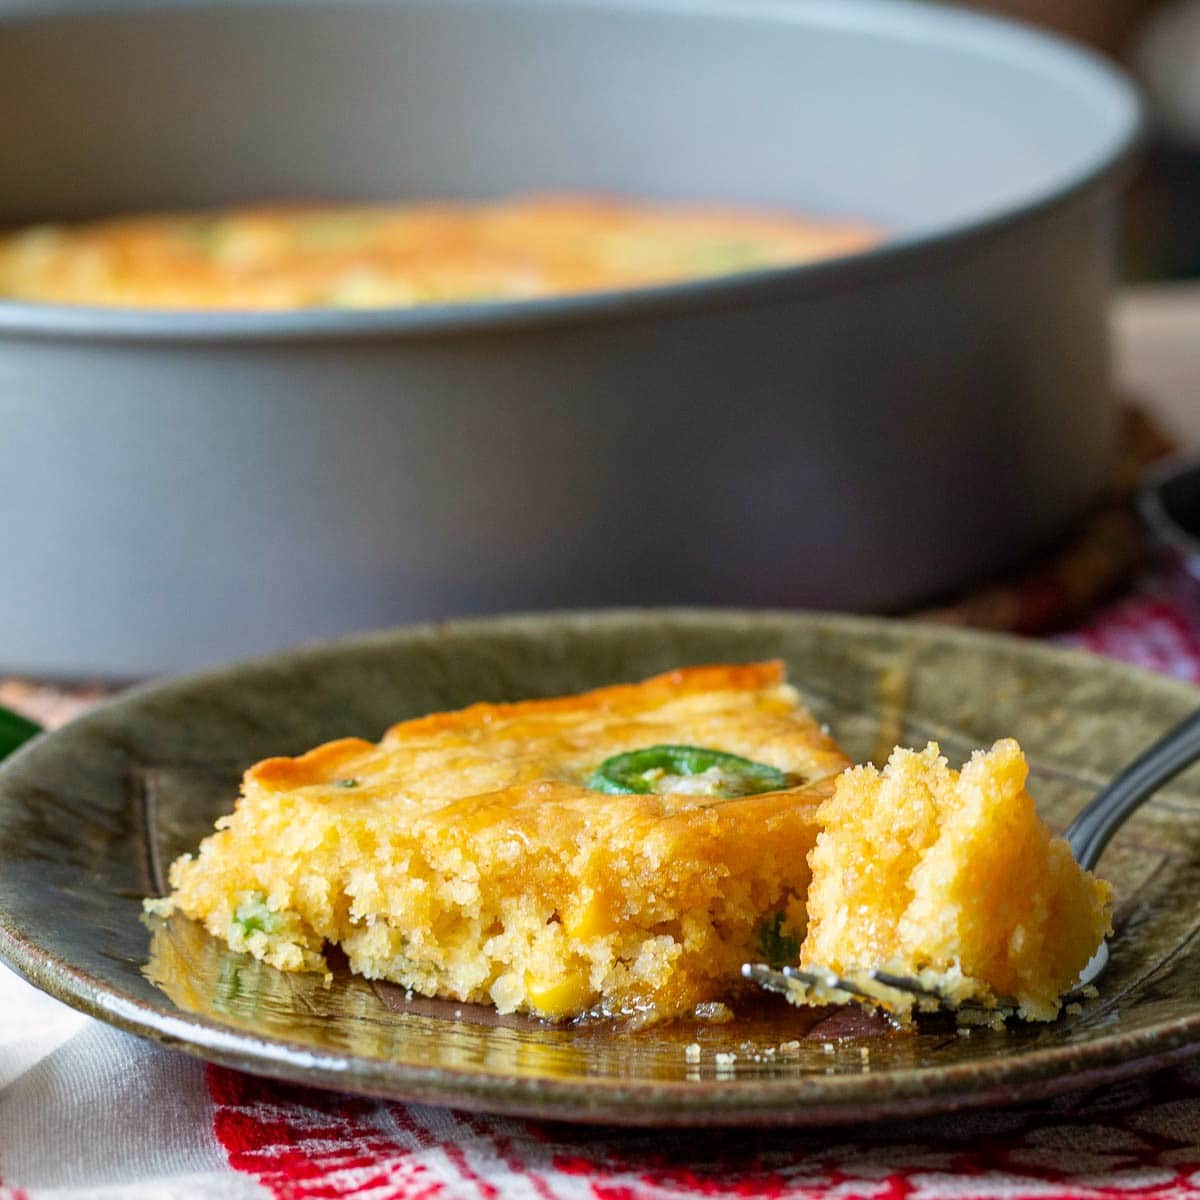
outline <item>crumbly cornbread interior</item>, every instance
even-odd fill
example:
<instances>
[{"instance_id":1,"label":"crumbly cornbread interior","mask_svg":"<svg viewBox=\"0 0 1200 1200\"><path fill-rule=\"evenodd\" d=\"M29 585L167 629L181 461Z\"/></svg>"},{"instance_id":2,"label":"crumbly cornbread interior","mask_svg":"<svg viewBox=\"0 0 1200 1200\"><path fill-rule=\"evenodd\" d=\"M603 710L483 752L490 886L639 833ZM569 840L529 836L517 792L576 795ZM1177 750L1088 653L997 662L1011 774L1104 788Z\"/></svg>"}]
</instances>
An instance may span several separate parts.
<instances>
[{"instance_id":1,"label":"crumbly cornbread interior","mask_svg":"<svg viewBox=\"0 0 1200 1200\"><path fill-rule=\"evenodd\" d=\"M0 238L0 297L46 303L163 309L289 310L314 307L373 308L534 297L649 285L803 262L858 251L882 239L880 231L862 223L682 204L653 204L592 196L538 196L487 203L413 203L390 205L280 204L193 213L144 214L18 230Z\"/></svg>"},{"instance_id":2,"label":"crumbly cornbread interior","mask_svg":"<svg viewBox=\"0 0 1200 1200\"><path fill-rule=\"evenodd\" d=\"M686 668L645 681L557 699L473 707L396 724L377 745L354 737L324 745L298 757L269 759L248 770L236 808L199 847L170 868L171 896L154 907L199 919L217 937L284 970L326 970L326 946L341 946L354 972L432 994L560 1020L588 1013L665 1018L727 994L743 962L760 956L756 940L765 918L788 936L802 937L808 854L817 836L817 810L849 761L803 707L778 663ZM640 747L683 742L716 748L785 771L790 787L729 800L685 793L604 795L584 783L602 759Z\"/></svg>"},{"instance_id":3,"label":"crumbly cornbread interior","mask_svg":"<svg viewBox=\"0 0 1200 1200\"><path fill-rule=\"evenodd\" d=\"M1014 998L1026 1018L1050 1019L1110 928L1111 886L1078 867L1065 840L1051 836L1025 787L1029 767L1017 743L1009 738L973 755L960 773L950 768L935 743L920 752L896 748L882 773L868 765L844 773L817 816L822 828L810 857L812 879L807 898L808 929L801 953L801 965L821 964L843 975L879 968L906 976L928 973L952 987L958 999Z\"/></svg>"}]
</instances>

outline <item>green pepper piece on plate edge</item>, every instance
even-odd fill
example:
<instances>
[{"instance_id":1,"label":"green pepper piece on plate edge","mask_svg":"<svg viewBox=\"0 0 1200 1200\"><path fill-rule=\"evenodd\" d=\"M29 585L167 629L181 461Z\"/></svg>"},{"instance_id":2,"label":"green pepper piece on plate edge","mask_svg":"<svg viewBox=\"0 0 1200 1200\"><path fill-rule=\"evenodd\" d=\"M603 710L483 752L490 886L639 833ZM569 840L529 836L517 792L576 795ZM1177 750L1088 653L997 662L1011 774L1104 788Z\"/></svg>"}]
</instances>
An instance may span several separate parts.
<instances>
[{"instance_id":1,"label":"green pepper piece on plate edge","mask_svg":"<svg viewBox=\"0 0 1200 1200\"><path fill-rule=\"evenodd\" d=\"M35 723L10 710L0 707L0 760L42 731L40 727Z\"/></svg>"}]
</instances>

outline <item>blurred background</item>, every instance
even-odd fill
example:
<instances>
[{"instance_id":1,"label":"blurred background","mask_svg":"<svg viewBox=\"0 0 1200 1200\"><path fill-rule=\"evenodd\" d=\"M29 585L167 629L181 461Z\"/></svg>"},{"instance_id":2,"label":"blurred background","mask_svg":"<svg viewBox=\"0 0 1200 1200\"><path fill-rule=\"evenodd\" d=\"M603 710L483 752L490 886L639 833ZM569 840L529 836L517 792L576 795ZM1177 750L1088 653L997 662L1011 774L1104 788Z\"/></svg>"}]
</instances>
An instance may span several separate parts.
<instances>
[{"instance_id":1,"label":"blurred background","mask_svg":"<svg viewBox=\"0 0 1200 1200\"><path fill-rule=\"evenodd\" d=\"M989 0L974 6L1033 23L1088 44L1133 72L1149 101L1151 126L1146 153L1125 205L1122 234L1122 275L1131 281L1200 277L1200 0Z\"/></svg>"},{"instance_id":2,"label":"blurred background","mask_svg":"<svg viewBox=\"0 0 1200 1200\"><path fill-rule=\"evenodd\" d=\"M139 678L361 629L478 612L605 605L704 604L905 613L1034 635L1069 630L1144 580L1151 545L1137 492L1170 456L1196 451L1197 504L1184 552L1200 560L1200 0L843 0L797 5L683 4L329 0L259 5L215 0L0 0L0 108L22 118L0 126L0 225L40 227L77 217L317 198L360 203L578 192L653 200L710 201L859 219L911 244L895 257L846 256L809 275L748 277L652 297L623 295L524 311L529 296L484 295L473 311L417 313L326 297L266 316L232 307L218 320L148 303L127 312L0 304L1 524L14 588L0 589L0 672L70 680ZM1142 152L1129 164L1139 105L1122 77L1074 51L1081 43L1130 73L1148 102ZM201 220L182 258L225 261ZM1054 42L976 15L981 9L1069 39Z\"/></svg>"}]
</instances>

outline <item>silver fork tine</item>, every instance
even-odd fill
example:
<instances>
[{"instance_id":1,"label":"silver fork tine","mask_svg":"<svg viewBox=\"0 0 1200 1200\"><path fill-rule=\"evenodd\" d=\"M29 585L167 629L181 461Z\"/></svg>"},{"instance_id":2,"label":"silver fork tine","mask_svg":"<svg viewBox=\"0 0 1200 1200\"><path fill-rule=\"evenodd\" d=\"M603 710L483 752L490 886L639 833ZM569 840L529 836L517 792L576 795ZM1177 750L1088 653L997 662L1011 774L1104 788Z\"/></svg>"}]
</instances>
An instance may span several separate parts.
<instances>
[{"instance_id":1,"label":"silver fork tine","mask_svg":"<svg viewBox=\"0 0 1200 1200\"><path fill-rule=\"evenodd\" d=\"M840 992L855 1000L865 1000L875 1005L879 999L851 980L846 979L831 971L807 971L791 966L776 969L761 963L745 963L741 970L743 977L770 991L787 995L793 990L790 984L797 983L803 986L833 992Z\"/></svg>"},{"instance_id":2,"label":"silver fork tine","mask_svg":"<svg viewBox=\"0 0 1200 1200\"><path fill-rule=\"evenodd\" d=\"M821 988L838 992L843 992L850 996L862 999L870 999L870 994L852 981L846 979L831 971L806 971L796 967L786 966L780 971L786 979L793 980L809 987Z\"/></svg>"},{"instance_id":3,"label":"silver fork tine","mask_svg":"<svg viewBox=\"0 0 1200 1200\"><path fill-rule=\"evenodd\" d=\"M741 968L742 977L757 984L766 990L786 995L788 991L787 979L780 972L764 964L747 962Z\"/></svg>"},{"instance_id":4,"label":"silver fork tine","mask_svg":"<svg viewBox=\"0 0 1200 1200\"><path fill-rule=\"evenodd\" d=\"M896 990L933 998L939 1000L943 999L942 995L934 989L924 986L917 980L909 976L899 976L880 970L873 969L869 973L871 978L886 986Z\"/></svg>"},{"instance_id":5,"label":"silver fork tine","mask_svg":"<svg viewBox=\"0 0 1200 1200\"><path fill-rule=\"evenodd\" d=\"M791 966L776 969L762 963L747 963L742 966L743 977L772 992L789 996L795 984L818 990L828 996L831 1002L841 1002L841 996L874 1009L886 1004L887 996L825 968L806 970ZM885 971L873 970L865 973L865 977L882 988L914 996L917 1011L943 1011L1005 1016L1016 1010L1016 1003L1008 998L998 998L993 1007L971 1000L955 1003L945 994L913 977L893 974Z\"/></svg>"},{"instance_id":6,"label":"silver fork tine","mask_svg":"<svg viewBox=\"0 0 1200 1200\"><path fill-rule=\"evenodd\" d=\"M887 971L870 971L870 977L888 987L937 1002L937 1006L951 1013L969 1012L974 1013L1015 1013L1019 1005L1007 996L996 996L990 1008L978 1000L953 1001L943 992L927 986L911 976L898 976ZM1075 994L1062 997L1065 1004Z\"/></svg>"},{"instance_id":7,"label":"silver fork tine","mask_svg":"<svg viewBox=\"0 0 1200 1200\"><path fill-rule=\"evenodd\" d=\"M809 987L827 988L842 991L851 996L866 998L867 994L831 972L816 974L790 966L777 969L762 963L744 963L741 969L743 977L768 990L786 995L792 991L791 983L797 983Z\"/></svg>"}]
</instances>

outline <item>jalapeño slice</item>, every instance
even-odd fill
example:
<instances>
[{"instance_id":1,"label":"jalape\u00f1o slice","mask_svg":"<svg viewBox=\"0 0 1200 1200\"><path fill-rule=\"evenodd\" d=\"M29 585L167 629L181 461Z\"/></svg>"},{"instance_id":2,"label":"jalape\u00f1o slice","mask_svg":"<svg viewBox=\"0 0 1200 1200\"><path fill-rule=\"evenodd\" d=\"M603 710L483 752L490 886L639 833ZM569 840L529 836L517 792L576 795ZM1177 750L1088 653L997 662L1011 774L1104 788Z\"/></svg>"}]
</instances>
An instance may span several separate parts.
<instances>
[{"instance_id":1,"label":"jalape\u00f1o slice","mask_svg":"<svg viewBox=\"0 0 1200 1200\"><path fill-rule=\"evenodd\" d=\"M691 745L655 745L610 757L600 764L586 782L589 788L607 794L662 794L670 792L728 798L747 796L789 787L789 776L776 768L725 752Z\"/></svg>"}]
</instances>

